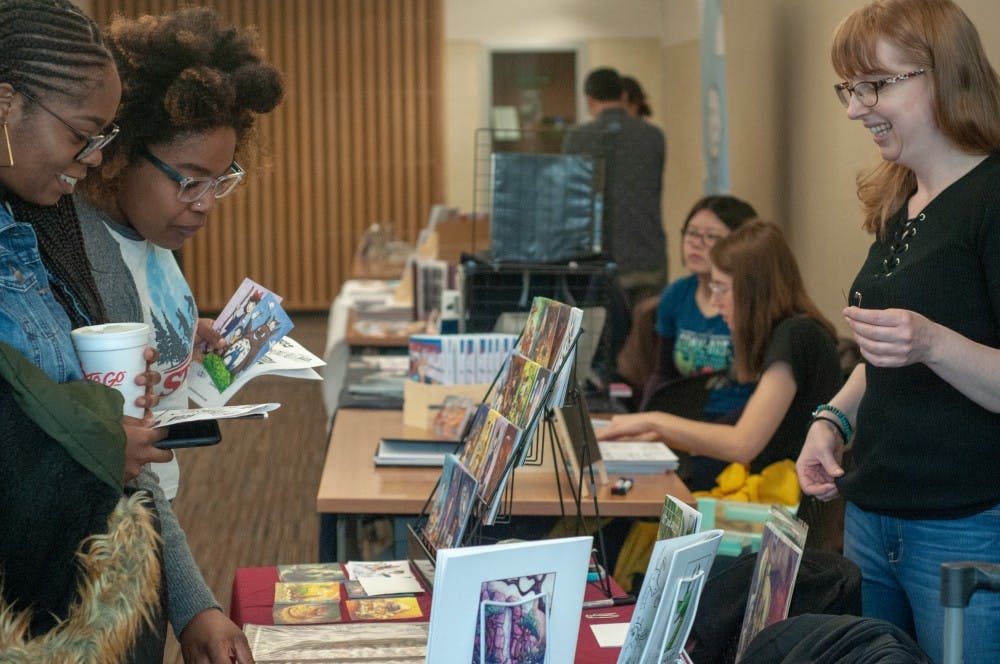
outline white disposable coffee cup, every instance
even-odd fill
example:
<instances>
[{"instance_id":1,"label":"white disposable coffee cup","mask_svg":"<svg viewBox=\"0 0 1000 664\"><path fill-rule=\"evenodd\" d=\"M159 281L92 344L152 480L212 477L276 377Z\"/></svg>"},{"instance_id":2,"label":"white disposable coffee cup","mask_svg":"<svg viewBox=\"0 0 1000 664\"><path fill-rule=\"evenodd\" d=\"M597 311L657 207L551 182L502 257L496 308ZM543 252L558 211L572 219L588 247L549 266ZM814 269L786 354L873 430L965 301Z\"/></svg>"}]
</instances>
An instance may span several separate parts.
<instances>
[{"instance_id":1,"label":"white disposable coffee cup","mask_svg":"<svg viewBox=\"0 0 1000 664\"><path fill-rule=\"evenodd\" d=\"M144 411L134 403L138 397L144 394L144 386L136 385L136 378L146 370L144 352L149 343L149 325L145 323L111 323L81 327L73 330L71 336L86 378L118 390L124 396L124 414L141 418Z\"/></svg>"}]
</instances>

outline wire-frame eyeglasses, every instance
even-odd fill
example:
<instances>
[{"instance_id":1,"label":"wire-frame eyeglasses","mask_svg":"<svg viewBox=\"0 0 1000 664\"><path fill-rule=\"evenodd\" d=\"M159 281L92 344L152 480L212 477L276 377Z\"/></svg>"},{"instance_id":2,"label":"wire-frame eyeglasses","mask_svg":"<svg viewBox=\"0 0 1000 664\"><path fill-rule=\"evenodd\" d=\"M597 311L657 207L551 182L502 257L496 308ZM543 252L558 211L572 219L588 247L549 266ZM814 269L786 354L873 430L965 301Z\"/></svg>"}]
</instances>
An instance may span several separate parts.
<instances>
[{"instance_id":1,"label":"wire-frame eyeglasses","mask_svg":"<svg viewBox=\"0 0 1000 664\"><path fill-rule=\"evenodd\" d=\"M35 97L22 89L18 88L17 91L23 96L41 108L68 128L85 144L74 156L74 160L79 161L85 158L94 152L102 149L116 138L120 130L117 124L112 122L103 134L91 135L78 129Z\"/></svg>"}]
</instances>

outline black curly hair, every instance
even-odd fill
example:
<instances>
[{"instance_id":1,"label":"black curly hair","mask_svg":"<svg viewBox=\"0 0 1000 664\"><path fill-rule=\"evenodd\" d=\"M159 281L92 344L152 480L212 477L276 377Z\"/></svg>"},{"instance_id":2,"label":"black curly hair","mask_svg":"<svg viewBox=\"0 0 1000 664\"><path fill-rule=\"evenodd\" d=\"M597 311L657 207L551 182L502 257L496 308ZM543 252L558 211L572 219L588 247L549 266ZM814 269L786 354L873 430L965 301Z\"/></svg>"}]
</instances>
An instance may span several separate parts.
<instances>
[{"instance_id":1,"label":"black curly hair","mask_svg":"<svg viewBox=\"0 0 1000 664\"><path fill-rule=\"evenodd\" d=\"M103 151L104 162L95 175L81 182L80 191L101 208L113 198L119 185L119 175L129 165L136 162L149 145L165 144L182 137L226 127L236 130L238 160L244 161L255 138L253 130L256 116L272 111L282 100L284 89L282 75L276 67L265 61L256 30L225 25L215 10L205 7L187 7L168 14L131 19L115 16L106 34L107 44L117 63L122 85L122 101L115 120L121 128L118 139Z\"/></svg>"}]
</instances>

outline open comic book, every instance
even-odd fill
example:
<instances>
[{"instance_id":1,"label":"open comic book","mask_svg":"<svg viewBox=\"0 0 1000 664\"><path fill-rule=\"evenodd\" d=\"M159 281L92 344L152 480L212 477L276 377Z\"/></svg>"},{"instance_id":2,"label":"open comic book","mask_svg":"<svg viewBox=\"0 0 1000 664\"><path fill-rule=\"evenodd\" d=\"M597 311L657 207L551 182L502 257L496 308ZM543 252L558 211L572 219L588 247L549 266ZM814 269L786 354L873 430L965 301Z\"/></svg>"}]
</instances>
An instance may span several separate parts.
<instances>
[{"instance_id":1,"label":"open comic book","mask_svg":"<svg viewBox=\"0 0 1000 664\"><path fill-rule=\"evenodd\" d=\"M287 336L278 341L252 366L243 372L223 390L219 390L201 363L192 361L188 379L188 389L190 398L202 407L211 407L226 404L247 382L260 375L271 375L312 380L322 380L322 376L313 369L326 365L324 361Z\"/></svg>"},{"instance_id":2,"label":"open comic book","mask_svg":"<svg viewBox=\"0 0 1000 664\"><path fill-rule=\"evenodd\" d=\"M313 369L326 363L286 335L294 325L281 306L281 298L251 279L245 279L213 323L213 327L226 341L226 348L218 353L207 353L200 361L192 362L188 378L189 397L203 408L224 405L246 382L259 375L270 374L321 381L321 376Z\"/></svg>"}]
</instances>

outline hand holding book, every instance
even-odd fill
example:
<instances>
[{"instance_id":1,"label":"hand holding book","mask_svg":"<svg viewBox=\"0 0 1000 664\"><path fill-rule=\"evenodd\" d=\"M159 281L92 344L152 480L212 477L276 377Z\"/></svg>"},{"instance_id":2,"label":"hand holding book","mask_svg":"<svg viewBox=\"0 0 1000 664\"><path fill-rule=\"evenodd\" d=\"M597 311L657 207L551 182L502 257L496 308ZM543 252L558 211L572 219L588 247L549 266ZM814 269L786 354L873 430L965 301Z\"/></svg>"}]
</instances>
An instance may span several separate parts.
<instances>
[{"instance_id":1,"label":"hand holding book","mask_svg":"<svg viewBox=\"0 0 1000 664\"><path fill-rule=\"evenodd\" d=\"M325 365L323 361L286 335L294 327L292 322L280 305L282 298L250 279L245 279L209 329L203 330L199 320L198 341L218 347L220 338L224 341L223 349L207 353L198 361L192 362L189 377L189 393L192 399L201 406L210 407L225 404L244 384L255 376L267 373L316 380L322 379L312 368Z\"/></svg>"}]
</instances>

